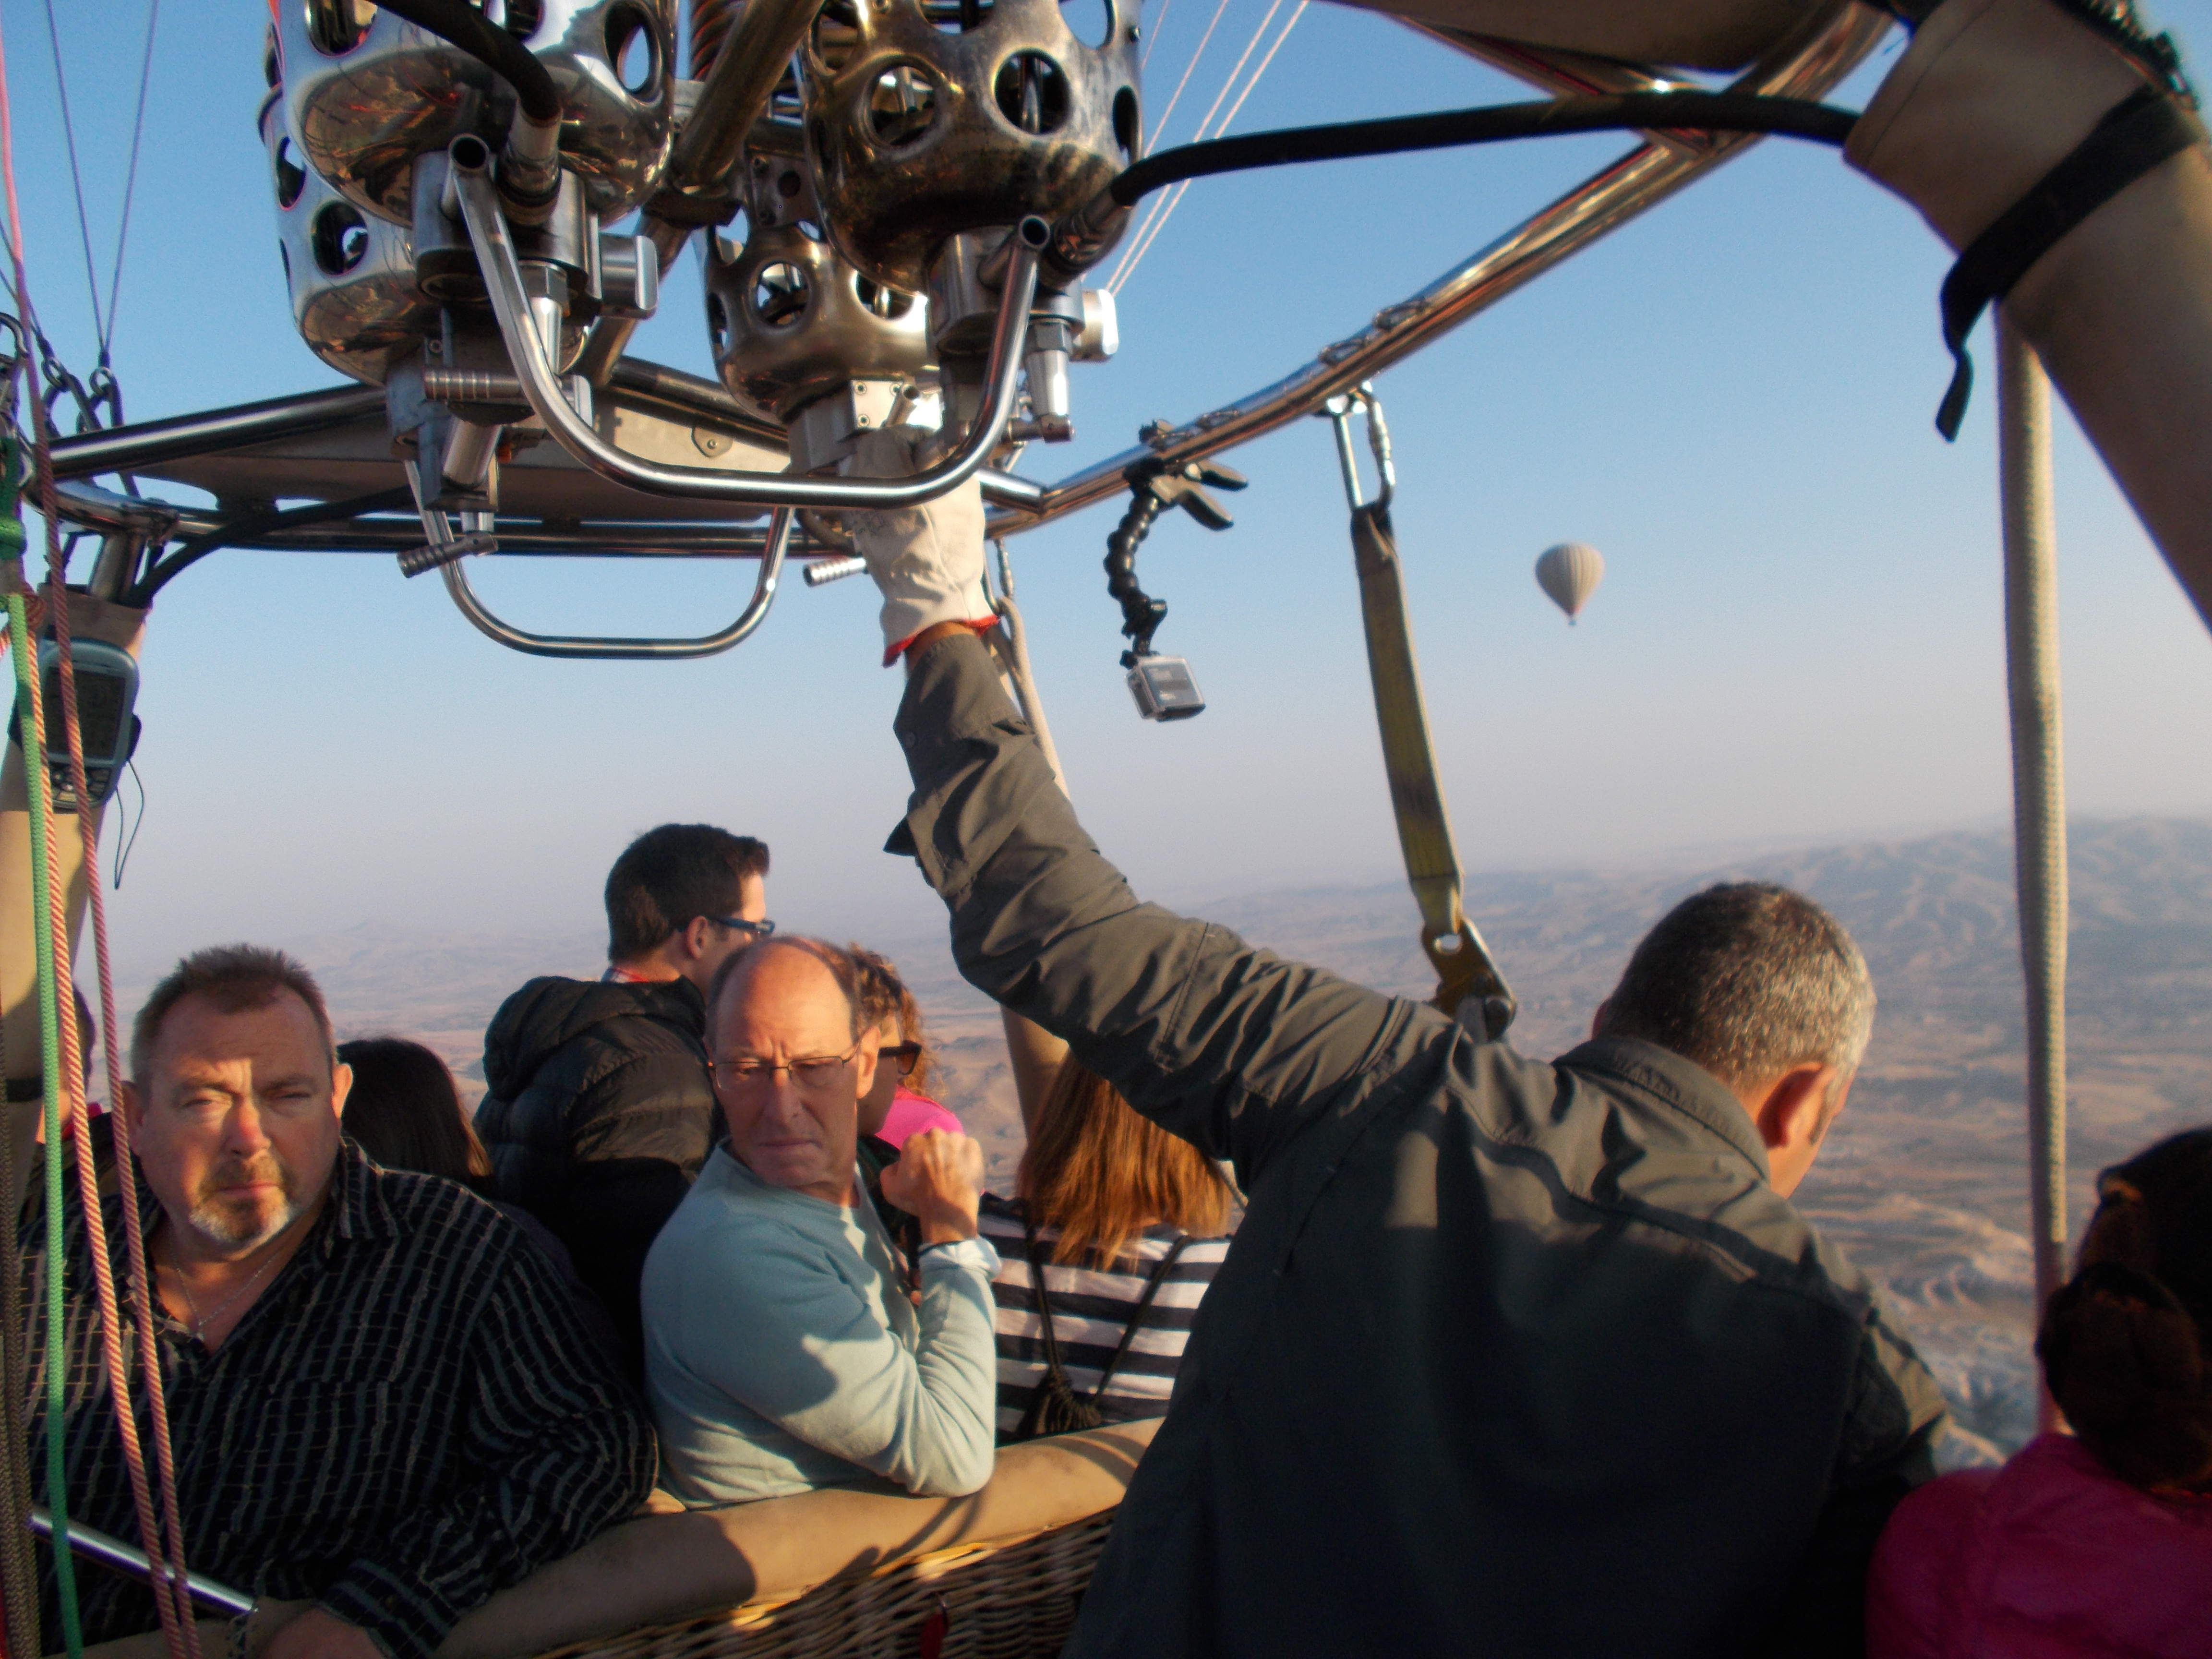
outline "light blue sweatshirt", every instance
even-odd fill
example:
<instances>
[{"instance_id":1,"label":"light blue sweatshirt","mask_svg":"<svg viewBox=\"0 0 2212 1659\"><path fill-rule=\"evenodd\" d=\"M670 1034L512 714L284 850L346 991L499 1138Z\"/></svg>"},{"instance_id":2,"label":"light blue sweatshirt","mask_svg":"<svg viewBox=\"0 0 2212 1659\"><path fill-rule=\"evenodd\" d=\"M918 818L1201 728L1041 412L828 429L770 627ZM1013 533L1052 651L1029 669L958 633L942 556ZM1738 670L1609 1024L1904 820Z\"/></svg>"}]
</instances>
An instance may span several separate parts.
<instances>
[{"instance_id":1,"label":"light blue sweatshirt","mask_svg":"<svg viewBox=\"0 0 2212 1659\"><path fill-rule=\"evenodd\" d=\"M694 1508L750 1501L884 1477L920 1496L959 1496L981 1489L994 1470L996 1373L992 1280L999 1259L981 1239L925 1250L919 1312L899 1286L894 1249L870 1201L849 1208L764 1182L720 1146L652 1247L641 1282L648 1395L659 1430L664 1487Z\"/></svg>"}]
</instances>

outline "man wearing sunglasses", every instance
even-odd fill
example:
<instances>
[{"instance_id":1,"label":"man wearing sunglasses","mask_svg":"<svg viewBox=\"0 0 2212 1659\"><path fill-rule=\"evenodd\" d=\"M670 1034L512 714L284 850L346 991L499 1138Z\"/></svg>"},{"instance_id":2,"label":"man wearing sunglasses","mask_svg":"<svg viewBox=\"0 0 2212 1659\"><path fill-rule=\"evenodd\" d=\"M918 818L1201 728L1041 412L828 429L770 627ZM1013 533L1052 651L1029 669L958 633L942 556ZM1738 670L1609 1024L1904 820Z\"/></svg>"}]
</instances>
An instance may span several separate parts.
<instances>
[{"instance_id":1,"label":"man wearing sunglasses","mask_svg":"<svg viewBox=\"0 0 2212 1659\"><path fill-rule=\"evenodd\" d=\"M919 1301L910 1300L896 1248L860 1181L856 1158L862 1100L880 1066L896 1063L860 1006L852 957L819 940L781 937L728 964L709 994L713 1079L728 1133L653 1248L643 1278L647 1389L661 1437L663 1485L688 1504L710 1507L887 1478L920 1496L961 1496L982 1487L993 1471L995 1423L994 1250L976 1236L982 1153L973 1139L932 1128L913 1135L880 1179L884 1197L916 1223Z\"/></svg>"},{"instance_id":2,"label":"man wearing sunglasses","mask_svg":"<svg viewBox=\"0 0 2212 1659\"><path fill-rule=\"evenodd\" d=\"M632 1381L643 1374L638 1279L652 1243L697 1175L716 1134L716 1109L706 1061L704 993L721 964L775 930L766 914L767 845L708 824L670 824L644 833L617 858L605 884L610 966L596 981L549 976L532 980L503 1004L487 1030L484 1070L488 1090L475 1121L494 1161L496 1196L527 1209L562 1240L583 1279L606 1306L620 1335Z\"/></svg>"}]
</instances>

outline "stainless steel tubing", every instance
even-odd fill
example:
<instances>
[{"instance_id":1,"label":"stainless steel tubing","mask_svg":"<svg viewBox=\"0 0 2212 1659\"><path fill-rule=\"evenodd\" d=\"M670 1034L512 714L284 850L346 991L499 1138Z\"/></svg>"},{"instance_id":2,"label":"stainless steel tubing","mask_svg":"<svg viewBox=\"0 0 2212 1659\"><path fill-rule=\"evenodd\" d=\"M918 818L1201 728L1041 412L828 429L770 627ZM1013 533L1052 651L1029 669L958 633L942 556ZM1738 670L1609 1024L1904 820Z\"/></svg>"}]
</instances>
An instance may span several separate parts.
<instances>
[{"instance_id":1,"label":"stainless steel tubing","mask_svg":"<svg viewBox=\"0 0 2212 1659\"><path fill-rule=\"evenodd\" d=\"M748 0L711 69L703 78L699 97L675 144L668 176L675 191L686 195L719 193L737 163L754 121L767 112L772 95L819 9L820 0Z\"/></svg>"},{"instance_id":2,"label":"stainless steel tubing","mask_svg":"<svg viewBox=\"0 0 2212 1659\"><path fill-rule=\"evenodd\" d=\"M726 193L727 180L757 121L767 112L775 90L819 9L820 0L747 0L702 82L697 101L678 136L666 176L665 193L714 202ZM620 357L636 325L636 319L605 318L596 325L576 370L598 385ZM671 269L695 227L654 213L648 205L638 228L654 243L664 270Z\"/></svg>"},{"instance_id":3,"label":"stainless steel tubing","mask_svg":"<svg viewBox=\"0 0 2212 1659\"><path fill-rule=\"evenodd\" d=\"M146 1554L136 1547L72 1520L68 1526L68 1540L72 1554L125 1572L150 1585L154 1575ZM194 1600L234 1617L252 1613L256 1605L254 1599L242 1592L199 1575L187 1572L185 1583ZM33 1505L28 1528L38 1537L52 1540L52 1521L46 1508Z\"/></svg>"},{"instance_id":4,"label":"stainless steel tubing","mask_svg":"<svg viewBox=\"0 0 2212 1659\"><path fill-rule=\"evenodd\" d=\"M385 410L386 397L381 387L344 386L56 440L51 449L56 477L74 477L140 469L213 451L316 432Z\"/></svg>"},{"instance_id":5,"label":"stainless steel tubing","mask_svg":"<svg viewBox=\"0 0 2212 1659\"><path fill-rule=\"evenodd\" d=\"M820 562L811 565L803 573L805 583L811 589L865 573L867 568L865 558L855 556Z\"/></svg>"},{"instance_id":6,"label":"stainless steel tubing","mask_svg":"<svg viewBox=\"0 0 2212 1659\"><path fill-rule=\"evenodd\" d=\"M773 517L754 592L744 612L728 627L714 635L687 639L545 635L515 629L487 610L471 590L460 562L447 563L440 570L447 591L464 616L478 629L496 642L524 653L553 658L612 660L676 660L716 654L739 644L758 628L774 601L795 519L794 510L786 506Z\"/></svg>"},{"instance_id":7,"label":"stainless steel tubing","mask_svg":"<svg viewBox=\"0 0 2212 1659\"><path fill-rule=\"evenodd\" d=\"M611 445L570 405L550 362L532 314L514 247L499 210L498 198L483 163L481 142L464 137L453 144L452 173L495 317L527 400L560 447L589 469L616 483L650 494L760 506L865 509L906 507L934 500L976 474L1002 438L1012 412L1024 334L1036 285L1039 252L1049 231L1041 219L1024 220L1015 232L1020 244L1011 259L987 363L985 404L952 454L910 477L897 480L819 478L667 465L641 459Z\"/></svg>"},{"instance_id":8,"label":"stainless steel tubing","mask_svg":"<svg viewBox=\"0 0 2212 1659\"><path fill-rule=\"evenodd\" d=\"M1366 331L1325 348L1317 358L1281 380L1046 488L1036 510L994 515L992 534L1013 533L1121 495L1128 466L1158 461L1175 465L1219 453L1306 415L1479 313L1562 260L1672 195L1696 178L1758 142L1758 134L1723 134L1699 150L1650 143L1628 154L1418 294L1378 312ZM1830 0L1728 88L1735 92L1816 99L1849 74L1887 33L1892 19L1850 0Z\"/></svg>"}]
</instances>

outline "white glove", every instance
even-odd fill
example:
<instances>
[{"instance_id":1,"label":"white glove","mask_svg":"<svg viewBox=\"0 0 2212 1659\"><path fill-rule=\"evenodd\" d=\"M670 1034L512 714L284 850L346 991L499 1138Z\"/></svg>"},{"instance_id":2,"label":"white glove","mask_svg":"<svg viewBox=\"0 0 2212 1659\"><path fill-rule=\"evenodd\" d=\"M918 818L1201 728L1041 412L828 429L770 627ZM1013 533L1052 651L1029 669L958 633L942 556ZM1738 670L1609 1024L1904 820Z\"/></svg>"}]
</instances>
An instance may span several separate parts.
<instances>
[{"instance_id":1,"label":"white glove","mask_svg":"<svg viewBox=\"0 0 2212 1659\"><path fill-rule=\"evenodd\" d=\"M939 623L960 622L981 628L996 620L984 581L984 515L979 483L973 478L923 507L842 513L855 545L884 596L880 617L885 645L884 666L892 664L914 637ZM915 449L933 434L925 428L904 426L862 434L848 468L848 476L891 478L911 477L918 469Z\"/></svg>"}]
</instances>

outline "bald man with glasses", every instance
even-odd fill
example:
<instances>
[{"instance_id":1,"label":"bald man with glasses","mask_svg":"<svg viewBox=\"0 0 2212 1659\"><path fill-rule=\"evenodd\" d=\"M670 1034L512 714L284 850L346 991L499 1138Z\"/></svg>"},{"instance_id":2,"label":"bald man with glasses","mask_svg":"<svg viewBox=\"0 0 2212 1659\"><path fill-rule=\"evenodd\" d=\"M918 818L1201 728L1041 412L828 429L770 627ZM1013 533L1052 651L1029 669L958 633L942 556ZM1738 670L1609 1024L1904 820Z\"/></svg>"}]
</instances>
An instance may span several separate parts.
<instances>
[{"instance_id":1,"label":"bald man with glasses","mask_svg":"<svg viewBox=\"0 0 2212 1659\"><path fill-rule=\"evenodd\" d=\"M661 1437L663 1485L686 1504L703 1508L885 1478L919 1496L961 1496L981 1489L993 1471L996 1376L992 1248L975 1236L983 1155L973 1139L935 1130L914 1135L881 1180L885 1198L920 1220L918 1303L858 1172L859 1111L878 1066L879 1032L863 1024L852 957L820 940L779 935L732 959L715 977L707 1003L713 1087L728 1133L650 1251L642 1280L647 1389Z\"/></svg>"}]
</instances>

